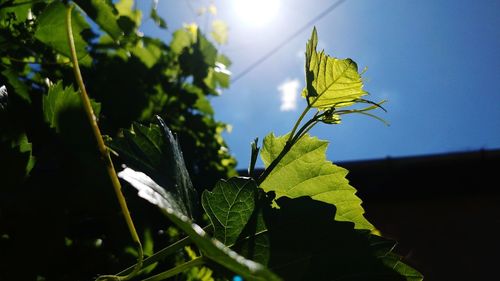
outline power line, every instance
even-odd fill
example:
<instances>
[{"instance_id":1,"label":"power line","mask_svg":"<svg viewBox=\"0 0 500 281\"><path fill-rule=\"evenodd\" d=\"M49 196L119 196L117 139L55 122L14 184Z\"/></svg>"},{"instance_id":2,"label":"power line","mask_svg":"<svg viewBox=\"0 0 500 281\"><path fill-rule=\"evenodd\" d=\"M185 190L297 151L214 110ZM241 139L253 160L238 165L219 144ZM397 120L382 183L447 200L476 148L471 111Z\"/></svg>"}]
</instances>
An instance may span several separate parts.
<instances>
[{"instance_id":1,"label":"power line","mask_svg":"<svg viewBox=\"0 0 500 281\"><path fill-rule=\"evenodd\" d=\"M307 29L317 21L330 13L337 8L342 4L348 0L338 0L322 12L309 21L296 31L271 50L249 66L237 75L236 75L231 79L231 83L233 84L263 62L276 53L288 43Z\"/></svg>"}]
</instances>

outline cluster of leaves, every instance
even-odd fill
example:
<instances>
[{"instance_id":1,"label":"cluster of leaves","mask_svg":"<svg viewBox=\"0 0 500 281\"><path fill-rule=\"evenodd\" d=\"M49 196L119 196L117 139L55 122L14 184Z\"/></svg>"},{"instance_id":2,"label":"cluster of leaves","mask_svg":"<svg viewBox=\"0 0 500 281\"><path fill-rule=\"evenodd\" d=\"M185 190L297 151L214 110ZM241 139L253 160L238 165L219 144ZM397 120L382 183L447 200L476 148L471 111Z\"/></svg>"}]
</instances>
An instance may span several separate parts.
<instances>
[{"instance_id":1,"label":"cluster of leaves","mask_svg":"<svg viewBox=\"0 0 500 281\"><path fill-rule=\"evenodd\" d=\"M38 276L53 280L79 280L93 277L99 272L116 272L125 262L134 260L133 255L124 250L130 245L121 216L99 156L75 86L69 51L66 26L66 1L53 0L41 1L7 0L0 3L0 182L0 280L34 280ZM172 35L169 43L143 35L140 31L143 15L135 9L133 0L110 1L106 0L75 1L76 7L72 13L72 26L79 63L102 131L111 138L124 134L122 128L131 128L133 122L149 122L159 114L176 133L183 147L186 166L197 189L211 186L218 180L235 174L235 159L230 156L221 135L228 125L215 120L210 99L219 95L220 90L229 86L229 59L218 52L216 43L212 43L199 29L192 27L169 31L166 23L157 13L153 2L150 16L166 36ZM161 215L133 195L130 202L134 207L134 216L148 218L137 224L141 234L150 231L157 246L170 242L170 236L166 234L169 226Z\"/></svg>"},{"instance_id":2,"label":"cluster of leaves","mask_svg":"<svg viewBox=\"0 0 500 281\"><path fill-rule=\"evenodd\" d=\"M1 160L12 182L2 189L1 220L9 223L0 229L1 241L0 279L78 280L91 278L98 274L117 272L121 266L132 263L134 250L124 250L127 239L106 177L77 92L73 89L65 14L70 11L76 51L92 99L89 105L99 117L100 126L107 135L106 143L127 166L117 175L136 189L145 202L135 200L133 194L127 194L133 213L140 213L135 222L146 238L143 249L149 257L138 263L142 268L137 277L146 280L162 280L183 272L188 280L228 280L236 274L247 280L422 280L421 275L403 262L394 251L394 242L372 234L374 227L366 218L356 191L345 178L347 171L326 160L325 153L328 142L309 136L308 131L319 123L338 124L342 114L367 112L381 105L361 98L366 94L356 63L349 59L337 59L317 51L317 35L315 29L306 47L306 87L303 92L307 106L289 133L283 136L266 135L261 150L254 141L249 177L231 177L232 160L224 149L220 134L225 125L215 121L207 96L217 95L217 89L229 86L228 59L218 54L215 46L194 27L175 31L169 46L159 40L142 36L138 30L142 14L133 8L133 0L122 0L115 4L106 0L74 1L78 8L72 10L60 1L26 1L11 0L0 5L1 80L7 86L1 89L2 147L8 158ZM123 280L133 267L112 275L102 275L98 280ZM260 175L254 175L254 165L259 153L267 169ZM150 17L162 28L166 28L166 22L153 10ZM174 225L168 237L158 232L170 223ZM161 219L148 202L159 207L168 220ZM371 105L360 109L344 109L363 102ZM170 239L178 229L186 238ZM308 121L302 122L311 111L316 110ZM90 19L98 26L91 30ZM155 115L157 124L149 123ZM177 139L169 128L178 133Z\"/></svg>"},{"instance_id":3,"label":"cluster of leaves","mask_svg":"<svg viewBox=\"0 0 500 281\"><path fill-rule=\"evenodd\" d=\"M127 167L118 175L137 189L139 196L160 207L167 217L177 225L199 249L201 255L195 259L201 263L214 263L229 270L229 274L221 272L223 279L237 274L248 280L422 280L422 276L415 270L404 263L394 251L395 243L382 237L371 234L375 227L365 218L360 198L355 195L356 191L345 177L348 171L326 160L327 141L318 140L307 133L311 127L320 122L331 124L331 119L336 117L339 123L341 113L363 113L381 105L360 98L365 94L360 73L352 60L332 58L316 51L317 34L315 29L307 45L306 62L306 88L303 96L308 99L308 105L290 133L277 137L271 133L264 140L262 149L258 148L256 141L252 146L252 160L260 153L266 168L265 172L257 177L233 177L227 180L220 180L211 191L204 190L201 197L201 204L210 221L210 227L203 229L196 224L191 210L196 209L196 202L192 199L193 190L183 163L179 145L160 118L159 124L146 127L138 125L119 142L149 144L133 149L115 142L114 148L131 161L161 156L170 166L153 170L144 165L136 170ZM359 109L342 109L358 103L372 103L370 107ZM316 113L298 129L303 119L312 108L317 109ZM169 271L148 278L147 280L159 280L169 275ZM159 255L154 255L145 261L158 260ZM159 137L161 131L164 138Z\"/></svg>"}]
</instances>

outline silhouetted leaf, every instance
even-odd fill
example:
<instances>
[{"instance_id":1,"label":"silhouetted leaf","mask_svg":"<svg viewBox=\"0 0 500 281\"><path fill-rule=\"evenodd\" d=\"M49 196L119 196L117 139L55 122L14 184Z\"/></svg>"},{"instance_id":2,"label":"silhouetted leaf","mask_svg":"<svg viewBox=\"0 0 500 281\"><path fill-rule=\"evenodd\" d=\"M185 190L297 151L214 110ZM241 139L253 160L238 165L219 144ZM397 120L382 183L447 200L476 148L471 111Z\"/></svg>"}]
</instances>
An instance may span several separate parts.
<instances>
[{"instance_id":1,"label":"silhouetted leaf","mask_svg":"<svg viewBox=\"0 0 500 281\"><path fill-rule=\"evenodd\" d=\"M354 230L351 223L339 222L330 219L336 208L332 205L303 197L293 199L282 197L276 201L280 208L267 208L264 212L264 217L268 230L271 257L269 263L269 267L287 281L301 281L313 280L317 281L344 280L364 281L368 280L391 281L402 281L406 279L397 272L383 263L379 256L379 251L373 248L370 242L368 231Z\"/></svg>"},{"instance_id":2,"label":"silhouetted leaf","mask_svg":"<svg viewBox=\"0 0 500 281\"><path fill-rule=\"evenodd\" d=\"M118 13L113 4L111 0L80 0L75 2L85 11L88 16L96 22L99 26L101 28L115 40L119 39L123 34L123 32L119 26L117 22L118 18Z\"/></svg>"},{"instance_id":3,"label":"silhouetted leaf","mask_svg":"<svg viewBox=\"0 0 500 281\"><path fill-rule=\"evenodd\" d=\"M130 166L151 176L162 186L166 187L169 194L176 199L179 206L177 211L181 210L184 215L192 218L196 199L195 191L189 176L179 144L161 118L157 117L160 124L160 126L152 124L147 127L134 122L132 130L124 130L124 138L117 138L108 142L109 146L118 153L121 158Z\"/></svg>"},{"instance_id":4,"label":"silhouetted leaf","mask_svg":"<svg viewBox=\"0 0 500 281\"><path fill-rule=\"evenodd\" d=\"M157 11L158 0L154 0L152 4L152 7L150 11L150 16L153 20L157 26L163 29L167 29L167 24L165 20L160 16L159 15Z\"/></svg>"},{"instance_id":5,"label":"silhouetted leaf","mask_svg":"<svg viewBox=\"0 0 500 281\"><path fill-rule=\"evenodd\" d=\"M15 91L11 91L9 92L14 93L21 97L24 100L30 103L31 103L31 98L28 91L27 85L22 82L19 78L19 77L14 71L10 69L5 69L7 70L2 71L2 75L6 77L8 82L13 89Z\"/></svg>"},{"instance_id":6,"label":"silhouetted leaf","mask_svg":"<svg viewBox=\"0 0 500 281\"><path fill-rule=\"evenodd\" d=\"M124 31L126 35L129 35L140 26L142 18L142 14L140 10L134 9L134 0L121 0L117 2L116 1L115 6L118 11L119 15L118 24L123 31Z\"/></svg>"},{"instance_id":7,"label":"silhouetted leaf","mask_svg":"<svg viewBox=\"0 0 500 281\"><path fill-rule=\"evenodd\" d=\"M80 97L78 93L74 91L72 87L63 88L62 81L59 81L58 83L50 87L47 95L43 96L43 111L45 120L51 127L56 129L56 131L60 131L60 116L62 112L71 110L75 108L83 108L82 102ZM91 99L91 105L96 116L99 116L101 107L100 103L96 102Z\"/></svg>"},{"instance_id":8,"label":"silhouetted leaf","mask_svg":"<svg viewBox=\"0 0 500 281\"><path fill-rule=\"evenodd\" d=\"M313 199L335 205L337 211L334 218L339 221L349 221L354 223L356 229L374 229L373 225L364 218L364 211L361 206L362 200L355 195L356 189L350 185L345 177L348 171L326 160L326 150L329 143L315 137L311 137L307 134L301 138L283 158L261 185L266 192L273 191L276 193L276 199L285 196L291 198L297 198L303 196L309 196ZM266 167L277 157L284 147L288 138L288 135L277 137L273 134L269 134L264 140L261 152L261 157Z\"/></svg>"},{"instance_id":9,"label":"silhouetted leaf","mask_svg":"<svg viewBox=\"0 0 500 281\"><path fill-rule=\"evenodd\" d=\"M207 233L199 226L189 219L189 217L182 213L178 203L175 198L171 196L150 178L142 173L136 172L128 168L118 174L120 177L127 181L139 191L139 196L160 207L169 219L189 236L192 241L196 244L203 254L206 257L223 266L241 276L246 280L257 280L266 281L281 280L277 276L260 264L246 259L230 249L218 240L209 237Z\"/></svg>"}]
</instances>

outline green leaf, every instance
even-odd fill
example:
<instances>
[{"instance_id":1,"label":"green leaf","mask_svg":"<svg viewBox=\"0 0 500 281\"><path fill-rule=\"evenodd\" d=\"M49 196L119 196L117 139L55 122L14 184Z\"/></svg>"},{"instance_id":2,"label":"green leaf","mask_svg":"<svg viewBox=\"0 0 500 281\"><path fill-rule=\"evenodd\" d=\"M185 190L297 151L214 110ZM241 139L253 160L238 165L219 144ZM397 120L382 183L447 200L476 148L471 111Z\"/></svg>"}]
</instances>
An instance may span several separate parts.
<instances>
[{"instance_id":1,"label":"green leaf","mask_svg":"<svg viewBox=\"0 0 500 281\"><path fill-rule=\"evenodd\" d=\"M384 257L382 259L383 263L387 266L391 268L402 276L406 278L407 281L420 281L424 280L424 278L422 274L410 266L404 263L399 255L393 253L389 253Z\"/></svg>"},{"instance_id":2,"label":"green leaf","mask_svg":"<svg viewBox=\"0 0 500 281\"><path fill-rule=\"evenodd\" d=\"M163 29L167 29L167 24L165 20L160 16L159 15L157 11L157 7L158 1L156 0L157 1L153 1L151 10L150 11L150 16L153 20L157 26Z\"/></svg>"},{"instance_id":3,"label":"green leaf","mask_svg":"<svg viewBox=\"0 0 500 281\"><path fill-rule=\"evenodd\" d=\"M133 54L137 57L149 68L151 68L157 63L159 58L161 57L162 53L160 48L154 44L148 43L144 43L143 41L139 41L135 47L131 50Z\"/></svg>"},{"instance_id":4,"label":"green leaf","mask_svg":"<svg viewBox=\"0 0 500 281\"><path fill-rule=\"evenodd\" d=\"M38 26L35 32L35 37L42 42L68 58L71 57L68 40L66 25L66 14L67 8L61 1L54 1L46 7L38 19ZM72 27L76 52L79 59L81 59L88 54L86 50L87 44L82 36L82 32L86 32L90 27L81 14L75 9L72 10Z\"/></svg>"},{"instance_id":5,"label":"green leaf","mask_svg":"<svg viewBox=\"0 0 500 281\"><path fill-rule=\"evenodd\" d=\"M318 53L316 50L318 40L315 27L306 46L306 61L305 65L306 77L306 87L302 93L312 107L324 110L352 105L354 101L362 96L367 94L363 89L363 82L356 63L350 59L340 59L326 55L324 51Z\"/></svg>"},{"instance_id":6,"label":"green leaf","mask_svg":"<svg viewBox=\"0 0 500 281\"><path fill-rule=\"evenodd\" d=\"M298 281L309 280L322 281L339 280L362 281L369 280L402 281L403 277L391 267L385 265L379 256L380 251L372 246L368 230L355 230L351 223L341 222L330 219L336 209L333 205L314 200L309 197L302 197L294 199L282 197L276 201L280 208L268 208L264 210L264 218L268 228L269 243L271 247L271 255L269 263L269 267L287 281Z\"/></svg>"},{"instance_id":7,"label":"green leaf","mask_svg":"<svg viewBox=\"0 0 500 281\"><path fill-rule=\"evenodd\" d=\"M5 188L12 187L17 188L25 179L30 173L35 164L35 158L32 154L32 145L29 141L26 134L23 133L7 141L2 138L6 136L1 136L0 141L0 153L2 161L0 161L0 178L2 178L2 183L1 188Z\"/></svg>"},{"instance_id":8,"label":"green leaf","mask_svg":"<svg viewBox=\"0 0 500 281\"><path fill-rule=\"evenodd\" d=\"M178 227L185 232L201 251L204 256L223 266L241 276L246 280L267 280L272 281L281 279L260 264L244 258L226 246L220 241L210 237L201 227L194 223L185 215L181 212L176 203L172 204L173 202L172 198L165 196L166 192L158 190L162 189L150 178L144 174L133 170L128 168L119 173L119 177L127 181L139 191L139 196L160 207L167 217Z\"/></svg>"},{"instance_id":9,"label":"green leaf","mask_svg":"<svg viewBox=\"0 0 500 281\"><path fill-rule=\"evenodd\" d=\"M24 0L15 0L10 3L10 7L8 3L7 6L0 9L0 25L6 26L12 21L17 23L26 21L30 16L31 11L32 3Z\"/></svg>"},{"instance_id":10,"label":"green leaf","mask_svg":"<svg viewBox=\"0 0 500 281\"><path fill-rule=\"evenodd\" d=\"M11 143L12 147L12 148L16 149L22 154L28 155L27 160L25 166L25 175L28 175L31 171L34 166L35 163L35 159L32 154L32 144L29 142L26 134L21 134L17 140L17 141Z\"/></svg>"},{"instance_id":11,"label":"green leaf","mask_svg":"<svg viewBox=\"0 0 500 281\"><path fill-rule=\"evenodd\" d=\"M231 245L235 243L243 229L248 222L255 208L255 199L258 187L254 180L250 178L234 177L226 181L221 180L217 183L212 191L205 190L202 195L202 205L206 213L207 213L214 228L214 237L222 242L226 245Z\"/></svg>"},{"instance_id":12,"label":"green leaf","mask_svg":"<svg viewBox=\"0 0 500 281\"><path fill-rule=\"evenodd\" d=\"M83 112L83 107L81 99L78 93L74 91L72 87L68 87L64 88L61 80L58 83L50 87L47 95L43 96L43 112L45 119L45 121L49 124L51 128L55 128L59 133L60 129L60 115L65 111L71 110L77 108L81 108ZM96 116L99 116L101 107L101 104L91 99L91 105Z\"/></svg>"},{"instance_id":13,"label":"green leaf","mask_svg":"<svg viewBox=\"0 0 500 281\"><path fill-rule=\"evenodd\" d=\"M134 9L134 0L121 0L114 5L118 11L119 15L118 24L120 27L127 35L132 33L134 31L140 26L142 18L142 14L140 10Z\"/></svg>"},{"instance_id":14,"label":"green leaf","mask_svg":"<svg viewBox=\"0 0 500 281\"><path fill-rule=\"evenodd\" d=\"M23 99L29 103L31 103L31 99L26 84L19 80L19 75L17 75L14 71L10 69L5 69L7 70L2 71L2 75L7 78L7 80L10 85L14 90L15 91L9 91L15 93Z\"/></svg>"},{"instance_id":15,"label":"green leaf","mask_svg":"<svg viewBox=\"0 0 500 281\"><path fill-rule=\"evenodd\" d=\"M224 21L220 20L214 20L212 23L212 32L210 33L212 37L218 44L222 45L227 43L228 39L228 31L229 29L227 25Z\"/></svg>"},{"instance_id":16,"label":"green leaf","mask_svg":"<svg viewBox=\"0 0 500 281\"><path fill-rule=\"evenodd\" d=\"M167 193L178 205L177 211L191 218L194 210L194 204L196 200L196 192L190 179L179 144L161 118L157 117L160 126L152 124L148 127L135 123L133 125L132 130L124 130L124 138L118 138L107 142L111 149L115 150L126 164L136 169L144 172L151 177L162 186L167 187Z\"/></svg>"},{"instance_id":17,"label":"green leaf","mask_svg":"<svg viewBox=\"0 0 500 281\"><path fill-rule=\"evenodd\" d=\"M178 54L180 54L183 52L184 48L189 48L194 41L192 37L193 37L187 30L183 28L183 29L176 30L173 35L172 39L170 43L170 47L172 51Z\"/></svg>"},{"instance_id":18,"label":"green leaf","mask_svg":"<svg viewBox=\"0 0 500 281\"><path fill-rule=\"evenodd\" d=\"M209 66L214 66L217 59L217 50L215 46L197 29L197 39L195 44L194 47L195 54L196 54L200 55L204 62Z\"/></svg>"},{"instance_id":19,"label":"green leaf","mask_svg":"<svg viewBox=\"0 0 500 281\"><path fill-rule=\"evenodd\" d=\"M114 6L111 0L77 0L76 3L85 11L87 15L99 25L99 27L112 37L115 40L119 39L123 34L123 32L119 26L117 22L118 18L118 12Z\"/></svg>"},{"instance_id":20,"label":"green leaf","mask_svg":"<svg viewBox=\"0 0 500 281\"><path fill-rule=\"evenodd\" d=\"M402 257L396 253L394 251L397 243L396 242L380 236L374 235L369 235L370 246L372 250L382 262L384 264L402 276L408 281L423 281L423 275L419 272L410 266L404 263Z\"/></svg>"},{"instance_id":21,"label":"green leaf","mask_svg":"<svg viewBox=\"0 0 500 281\"><path fill-rule=\"evenodd\" d=\"M303 196L309 196L316 200L335 205L336 209L335 219L339 221L349 221L354 223L356 229L367 229L371 230L375 227L363 217L364 211L361 206L362 200L355 195L356 189L351 186L346 178L348 171L326 160L326 150L329 142L312 137L306 134L299 140L283 158L261 185L266 192L273 191L276 193L276 199L285 196L291 198L297 198ZM284 147L288 138L288 135L277 137L270 133L264 140L261 153L261 157L266 167L277 157Z\"/></svg>"}]
</instances>

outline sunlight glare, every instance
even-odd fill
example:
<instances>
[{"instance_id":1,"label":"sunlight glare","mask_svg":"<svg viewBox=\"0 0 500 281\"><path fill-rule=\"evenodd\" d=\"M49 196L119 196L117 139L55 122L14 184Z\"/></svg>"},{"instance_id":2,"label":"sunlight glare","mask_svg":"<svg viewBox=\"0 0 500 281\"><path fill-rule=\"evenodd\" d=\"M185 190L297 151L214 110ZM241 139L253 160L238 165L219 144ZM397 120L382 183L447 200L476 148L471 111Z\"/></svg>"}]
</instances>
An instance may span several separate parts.
<instances>
[{"instance_id":1,"label":"sunlight glare","mask_svg":"<svg viewBox=\"0 0 500 281\"><path fill-rule=\"evenodd\" d=\"M260 27L264 26L268 24L277 16L280 6L280 0L234 0L234 10L237 17L240 21L247 25L254 27Z\"/></svg>"}]
</instances>

